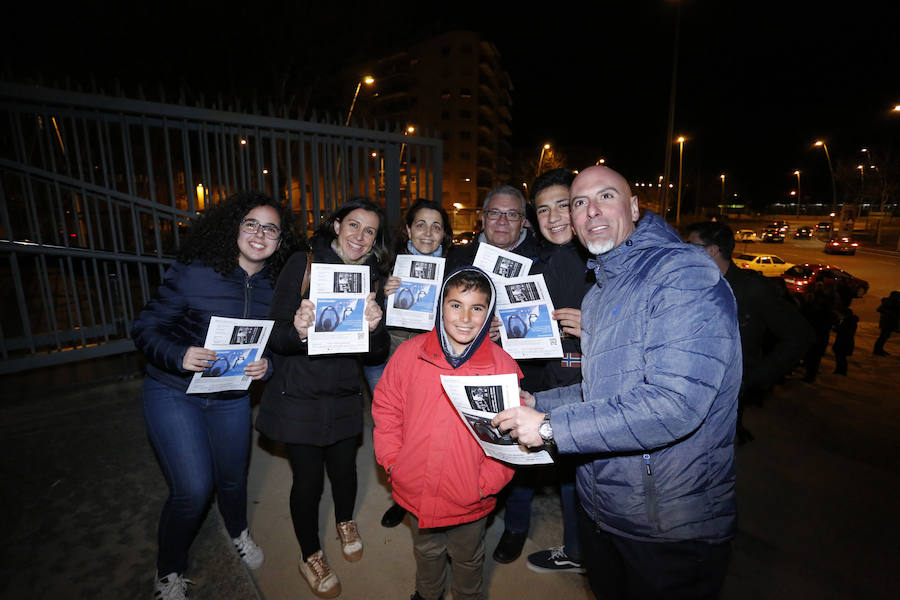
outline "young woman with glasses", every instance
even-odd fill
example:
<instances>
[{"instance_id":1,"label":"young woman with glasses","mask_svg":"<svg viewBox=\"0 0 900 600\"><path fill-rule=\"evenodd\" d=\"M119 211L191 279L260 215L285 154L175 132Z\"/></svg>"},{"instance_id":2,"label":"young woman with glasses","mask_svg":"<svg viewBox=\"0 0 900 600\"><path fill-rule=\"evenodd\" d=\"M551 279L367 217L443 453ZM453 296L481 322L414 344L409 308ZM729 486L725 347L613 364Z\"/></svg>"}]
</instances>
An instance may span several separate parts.
<instances>
[{"instance_id":1,"label":"young woman with glasses","mask_svg":"<svg viewBox=\"0 0 900 600\"><path fill-rule=\"evenodd\" d=\"M143 391L144 416L148 434L169 487L158 529L157 574L154 583L156 600L184 599L189 581L183 577L188 567L188 552L215 489L219 510L237 551L250 569L260 567L264 554L249 535L246 510L247 498L246 481L251 435L251 411L248 391L233 391L188 395L186 391L193 375L214 365L218 354L204 347L210 316L266 319L277 276L298 241L290 210L264 195L244 191L231 196L208 211L191 229L174 265L166 273L156 293L134 321L132 336L136 347L146 355L147 363ZM243 372L254 380L262 379L272 370L266 357L247 364Z\"/></svg>"}]
</instances>

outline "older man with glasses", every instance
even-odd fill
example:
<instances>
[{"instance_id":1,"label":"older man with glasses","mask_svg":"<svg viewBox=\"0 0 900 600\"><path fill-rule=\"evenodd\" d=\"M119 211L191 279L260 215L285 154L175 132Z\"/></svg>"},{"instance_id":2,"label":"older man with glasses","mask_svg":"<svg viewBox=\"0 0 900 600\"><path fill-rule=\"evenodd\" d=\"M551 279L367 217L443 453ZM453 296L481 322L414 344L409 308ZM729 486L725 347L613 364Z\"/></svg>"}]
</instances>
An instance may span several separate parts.
<instances>
[{"instance_id":1,"label":"older man with glasses","mask_svg":"<svg viewBox=\"0 0 900 600\"><path fill-rule=\"evenodd\" d=\"M501 185L489 191L485 198L482 209L483 230L474 243L464 246L454 246L448 256L447 260L446 273L452 272L456 267L472 264L480 244L485 243L534 260L538 257L538 247L533 233L524 226L526 216L526 200L519 190L509 185Z\"/></svg>"}]
</instances>

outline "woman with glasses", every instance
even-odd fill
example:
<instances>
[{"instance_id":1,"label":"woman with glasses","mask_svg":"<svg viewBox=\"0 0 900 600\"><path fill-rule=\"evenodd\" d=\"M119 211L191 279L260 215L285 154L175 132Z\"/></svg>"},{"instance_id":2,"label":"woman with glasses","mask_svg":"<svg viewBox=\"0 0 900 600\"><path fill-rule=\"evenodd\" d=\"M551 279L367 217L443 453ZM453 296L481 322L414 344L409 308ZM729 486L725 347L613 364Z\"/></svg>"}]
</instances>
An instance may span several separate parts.
<instances>
[{"instance_id":1,"label":"woman with glasses","mask_svg":"<svg viewBox=\"0 0 900 600\"><path fill-rule=\"evenodd\" d=\"M388 264L383 239L383 215L379 207L366 199L350 199L328 218L311 239L312 253L297 252L289 259L278 280L270 312L275 325L269 341L275 368L274 376L266 387L256 422L257 429L267 438L284 443L293 476L289 505L294 528L300 547L299 569L315 595L332 598L341 592L340 582L325 558L319 534L319 509L326 469L331 486L337 531L344 559L353 562L362 558L363 544L354 517L357 486L356 457L363 426L363 406L359 365L360 355L354 354L308 355L307 339L315 320L315 306L309 299L309 258L314 263L369 265L371 292L366 300L364 313L369 329L369 355L374 363L384 360L389 346L389 337L382 321L384 270Z\"/></svg>"},{"instance_id":2,"label":"woman with glasses","mask_svg":"<svg viewBox=\"0 0 900 600\"><path fill-rule=\"evenodd\" d=\"M215 489L218 507L236 549L249 568L259 568L264 554L249 535L246 510L247 498L246 481L251 435L251 411L248 391L229 391L193 395L185 393L194 374L211 368L217 361L217 353L204 347L210 316L266 319L277 275L298 242L290 210L264 195L243 191L214 206L193 226L178 255L178 260L166 273L156 293L136 319L131 333L135 344L147 357L146 375L143 386L143 405L146 428L169 488L158 528L157 573L154 584L156 600L184 599L189 581L183 577L188 567L188 552ZM243 372L254 380L262 379L271 371L268 359L264 358L248 363Z\"/></svg>"}]
</instances>

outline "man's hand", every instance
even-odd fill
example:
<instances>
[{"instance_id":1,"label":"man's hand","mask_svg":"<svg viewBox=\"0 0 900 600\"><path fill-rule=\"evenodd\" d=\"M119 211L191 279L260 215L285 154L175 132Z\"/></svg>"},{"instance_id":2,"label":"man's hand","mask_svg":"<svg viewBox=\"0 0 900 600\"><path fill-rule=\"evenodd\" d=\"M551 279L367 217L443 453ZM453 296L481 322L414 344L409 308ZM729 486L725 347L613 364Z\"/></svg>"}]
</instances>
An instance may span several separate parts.
<instances>
[{"instance_id":1,"label":"man's hand","mask_svg":"<svg viewBox=\"0 0 900 600\"><path fill-rule=\"evenodd\" d=\"M261 358L260 360L254 361L247 364L244 371L244 375L251 377L252 380L259 380L266 374L268 366L268 362L267 358Z\"/></svg>"},{"instance_id":2,"label":"man's hand","mask_svg":"<svg viewBox=\"0 0 900 600\"><path fill-rule=\"evenodd\" d=\"M497 414L492 420L492 425L502 433L508 432L512 438L517 439L520 444L530 448L539 448L545 444L538 431L540 425L546 414L525 406L520 406L507 409Z\"/></svg>"},{"instance_id":3,"label":"man's hand","mask_svg":"<svg viewBox=\"0 0 900 600\"><path fill-rule=\"evenodd\" d=\"M183 358L182 365L183 369L194 372L201 372L208 368L216 359L217 355L215 351L199 347L192 347L188 348Z\"/></svg>"},{"instance_id":4,"label":"man's hand","mask_svg":"<svg viewBox=\"0 0 900 600\"><path fill-rule=\"evenodd\" d=\"M391 295L395 293L397 289L401 286L402 282L400 278L393 276L389 276L384 285L384 293L386 297Z\"/></svg>"},{"instance_id":5,"label":"man's hand","mask_svg":"<svg viewBox=\"0 0 900 600\"><path fill-rule=\"evenodd\" d=\"M499 342L500 338L500 332L501 322L499 318L495 315L494 315L489 328L489 338L495 342Z\"/></svg>"},{"instance_id":6,"label":"man's hand","mask_svg":"<svg viewBox=\"0 0 900 600\"><path fill-rule=\"evenodd\" d=\"M293 321L294 326L301 340L306 340L308 337L308 329L313 326L315 315L315 305L311 300L303 299L295 314Z\"/></svg>"},{"instance_id":7,"label":"man's hand","mask_svg":"<svg viewBox=\"0 0 900 600\"><path fill-rule=\"evenodd\" d=\"M371 332L375 330L382 318L383 312L380 306L375 301L375 292L370 292L366 299L364 315L368 323L369 331Z\"/></svg>"},{"instance_id":8,"label":"man's hand","mask_svg":"<svg viewBox=\"0 0 900 600\"><path fill-rule=\"evenodd\" d=\"M552 318L557 321L561 329L567 334L581 338L581 310L574 308L561 308L553 311Z\"/></svg>"}]
</instances>

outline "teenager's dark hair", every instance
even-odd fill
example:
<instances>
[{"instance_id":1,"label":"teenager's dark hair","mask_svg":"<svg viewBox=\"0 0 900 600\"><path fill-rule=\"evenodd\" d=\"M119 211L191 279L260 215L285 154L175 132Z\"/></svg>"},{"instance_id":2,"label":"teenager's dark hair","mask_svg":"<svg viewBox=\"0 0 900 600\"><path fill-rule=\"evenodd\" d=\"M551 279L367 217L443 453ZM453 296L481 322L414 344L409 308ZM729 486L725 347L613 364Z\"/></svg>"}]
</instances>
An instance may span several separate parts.
<instances>
[{"instance_id":1,"label":"teenager's dark hair","mask_svg":"<svg viewBox=\"0 0 900 600\"><path fill-rule=\"evenodd\" d=\"M322 237L330 242L336 239L337 235L334 230L334 223L341 222L351 212L357 209L362 209L376 214L379 220L379 224L373 244L372 251L380 267L384 270L389 268L389 253L385 243L385 215L380 207L365 197L352 197L330 214L316 230L314 237Z\"/></svg>"},{"instance_id":2,"label":"teenager's dark hair","mask_svg":"<svg viewBox=\"0 0 900 600\"><path fill-rule=\"evenodd\" d=\"M688 234L695 232L697 233L704 246L714 245L718 246L720 254L727 260L731 260L732 255L735 245L734 235L731 229L726 225L722 223L714 221L708 221L691 224L688 229Z\"/></svg>"},{"instance_id":3,"label":"teenager's dark hair","mask_svg":"<svg viewBox=\"0 0 900 600\"><path fill-rule=\"evenodd\" d=\"M533 203L540 192L547 188L558 185L566 188L570 188L575 176L572 170L567 168L562 167L550 170L542 174L534 180L531 190L531 201Z\"/></svg>"},{"instance_id":4,"label":"teenager's dark hair","mask_svg":"<svg viewBox=\"0 0 900 600\"><path fill-rule=\"evenodd\" d=\"M473 289L483 292L487 296L490 302L493 291L492 285L486 276L476 271L468 270L463 270L451 276L446 282L443 287L442 300L445 299L450 288L462 288L462 293Z\"/></svg>"},{"instance_id":5,"label":"teenager's dark hair","mask_svg":"<svg viewBox=\"0 0 900 600\"><path fill-rule=\"evenodd\" d=\"M288 207L259 192L244 191L235 193L206 211L191 227L188 236L178 253L178 261L188 264L195 260L204 263L223 275L230 275L238 265L239 250L237 244L241 221L250 211L259 206L269 206L275 209L280 216L282 233L276 250L267 261L269 268L269 277L274 281L288 258L297 248L302 246L302 239L297 232L292 213Z\"/></svg>"},{"instance_id":6,"label":"teenager's dark hair","mask_svg":"<svg viewBox=\"0 0 900 600\"><path fill-rule=\"evenodd\" d=\"M411 227L415 220L416 214L423 209L430 209L439 212L444 230L441 244L444 258L452 245L453 233L449 217L440 203L423 198L417 198L408 209L404 217L405 228L402 224L398 229L394 239L394 243L393 248L394 254L403 254L407 253L407 243L409 240L409 236L407 232L407 227Z\"/></svg>"}]
</instances>

